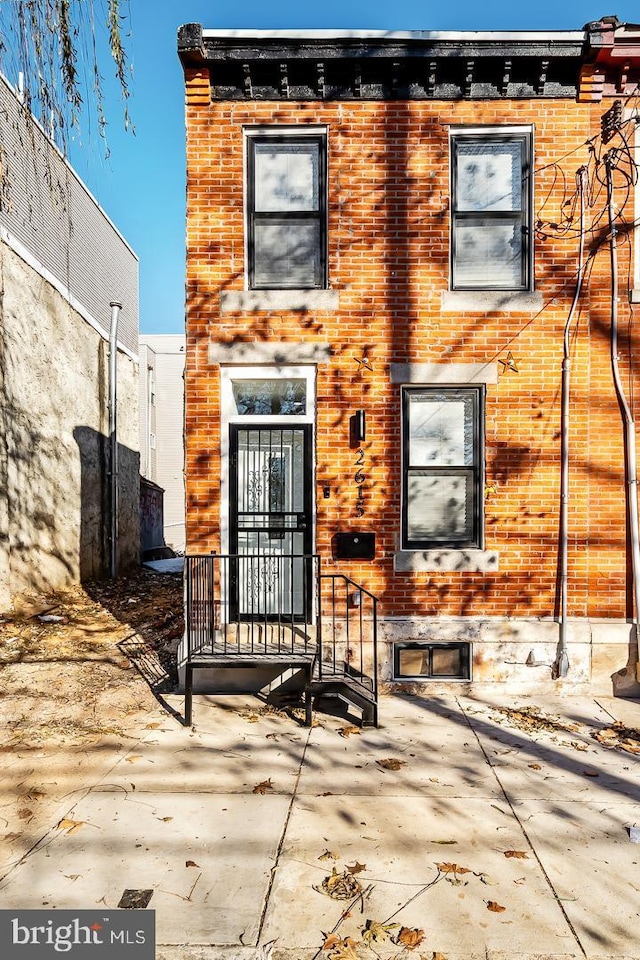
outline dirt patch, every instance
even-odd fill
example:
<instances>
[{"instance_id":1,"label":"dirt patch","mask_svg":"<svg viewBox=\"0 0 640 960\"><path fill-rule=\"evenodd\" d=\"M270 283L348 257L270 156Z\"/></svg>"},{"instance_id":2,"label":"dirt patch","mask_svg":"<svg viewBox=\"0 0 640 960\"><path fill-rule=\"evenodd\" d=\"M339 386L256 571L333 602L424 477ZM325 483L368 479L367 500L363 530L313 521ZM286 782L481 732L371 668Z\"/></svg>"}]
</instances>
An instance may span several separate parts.
<instances>
[{"instance_id":1,"label":"dirt patch","mask_svg":"<svg viewBox=\"0 0 640 960\"><path fill-rule=\"evenodd\" d=\"M131 576L113 581L85 584L48 597L19 597L13 611L0 617L0 880L48 834L62 815L72 808L79 795L101 782L113 765L137 746L137 742L168 719L161 695L175 686L176 649L183 630L182 577L161 575L143 569Z\"/></svg>"},{"instance_id":2,"label":"dirt patch","mask_svg":"<svg viewBox=\"0 0 640 960\"><path fill-rule=\"evenodd\" d=\"M26 744L29 748L58 739L68 743L89 741L110 732L134 737L147 710L158 708L154 695L176 687L176 649L183 631L182 578L176 575L162 575L143 569L130 576L116 580L85 584L45 597L20 597L13 612L0 617L0 675L2 679L0 698L0 749Z\"/></svg>"}]
</instances>

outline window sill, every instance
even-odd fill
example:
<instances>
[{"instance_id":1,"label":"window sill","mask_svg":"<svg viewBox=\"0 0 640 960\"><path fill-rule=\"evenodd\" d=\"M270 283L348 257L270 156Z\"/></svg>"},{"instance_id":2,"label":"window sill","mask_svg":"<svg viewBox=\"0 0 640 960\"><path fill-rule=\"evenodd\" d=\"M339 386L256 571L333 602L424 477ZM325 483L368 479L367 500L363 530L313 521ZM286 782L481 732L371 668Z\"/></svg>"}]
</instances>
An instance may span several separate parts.
<instances>
[{"instance_id":1,"label":"window sill","mask_svg":"<svg viewBox=\"0 0 640 960\"><path fill-rule=\"evenodd\" d=\"M394 555L394 572L497 572L499 555L496 551L490 551L475 549L460 549L445 548L420 551L403 550Z\"/></svg>"},{"instance_id":2,"label":"window sill","mask_svg":"<svg viewBox=\"0 0 640 960\"><path fill-rule=\"evenodd\" d=\"M337 310L339 303L339 292L335 290L306 289L300 290L279 290L226 291L220 294L220 313L281 310L302 311L332 311Z\"/></svg>"},{"instance_id":3,"label":"window sill","mask_svg":"<svg viewBox=\"0 0 640 960\"><path fill-rule=\"evenodd\" d=\"M534 292L494 291L472 290L456 290L442 292L441 307L444 312L457 312L461 310L477 312L522 312L535 313L542 309L543 304L542 294Z\"/></svg>"}]
</instances>

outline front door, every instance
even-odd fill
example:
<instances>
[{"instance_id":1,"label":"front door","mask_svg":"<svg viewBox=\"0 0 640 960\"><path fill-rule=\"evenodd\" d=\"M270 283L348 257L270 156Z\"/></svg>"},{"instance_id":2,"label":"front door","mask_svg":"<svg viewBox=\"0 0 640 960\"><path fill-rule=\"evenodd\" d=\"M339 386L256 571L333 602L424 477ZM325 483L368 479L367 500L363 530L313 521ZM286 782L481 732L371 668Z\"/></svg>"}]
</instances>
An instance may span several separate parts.
<instances>
[{"instance_id":1,"label":"front door","mask_svg":"<svg viewBox=\"0 0 640 960\"><path fill-rule=\"evenodd\" d=\"M230 545L231 619L278 618L308 619L313 592L311 580L313 566L311 561L302 558L310 555L313 547L311 425L286 426L282 425L256 426L231 424L230 429Z\"/></svg>"}]
</instances>

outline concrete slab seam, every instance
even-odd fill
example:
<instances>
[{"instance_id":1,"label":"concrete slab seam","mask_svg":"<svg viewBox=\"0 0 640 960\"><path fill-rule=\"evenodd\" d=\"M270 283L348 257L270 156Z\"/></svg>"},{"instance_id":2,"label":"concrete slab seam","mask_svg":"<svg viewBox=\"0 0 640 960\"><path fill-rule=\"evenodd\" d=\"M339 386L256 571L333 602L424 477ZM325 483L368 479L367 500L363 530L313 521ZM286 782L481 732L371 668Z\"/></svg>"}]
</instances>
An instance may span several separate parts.
<instances>
[{"instance_id":1,"label":"concrete slab seam","mask_svg":"<svg viewBox=\"0 0 640 960\"><path fill-rule=\"evenodd\" d=\"M513 817L520 829L533 856L536 861L569 928L583 956L586 960L587 954L581 942L577 932L565 909L548 873L535 849L527 832L515 809L507 792L498 774L497 769L490 761L489 757L459 698L455 698L457 703L484 757L502 793L506 803L511 811Z\"/></svg>"}]
</instances>

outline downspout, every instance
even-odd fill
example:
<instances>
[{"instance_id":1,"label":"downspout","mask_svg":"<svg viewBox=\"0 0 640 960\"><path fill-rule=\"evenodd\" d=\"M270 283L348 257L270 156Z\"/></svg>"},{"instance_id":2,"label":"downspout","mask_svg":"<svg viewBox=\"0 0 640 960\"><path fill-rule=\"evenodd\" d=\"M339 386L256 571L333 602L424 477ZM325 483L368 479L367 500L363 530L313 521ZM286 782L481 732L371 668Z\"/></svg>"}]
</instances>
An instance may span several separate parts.
<instances>
[{"instance_id":1,"label":"downspout","mask_svg":"<svg viewBox=\"0 0 640 960\"><path fill-rule=\"evenodd\" d=\"M110 450L110 574L113 579L117 576L118 568L118 475L117 422L117 337L119 316L122 305L117 302L110 302L111 312L109 347L109 428Z\"/></svg>"},{"instance_id":2,"label":"downspout","mask_svg":"<svg viewBox=\"0 0 640 960\"><path fill-rule=\"evenodd\" d=\"M560 614L559 648L556 666L558 677L566 677L569 670L567 643L568 619L567 613L568 599L568 511L569 489L569 425L570 403L570 336L571 326L581 292L584 270L584 203L585 181L587 172L584 166L578 172L578 185L580 200L580 236L577 278L573 299L564 329L561 400L561 442L560 509L560 548L559 552L561 609Z\"/></svg>"},{"instance_id":3,"label":"downspout","mask_svg":"<svg viewBox=\"0 0 640 960\"><path fill-rule=\"evenodd\" d=\"M640 539L638 515L635 427L633 417L622 386L618 363L618 275L617 252L617 232L615 224L615 217L613 187L613 170L615 166L615 153L611 150L604 158L607 176L607 190L610 244L611 270L611 335L610 342L612 370L615 388L624 423L626 492L631 544L634 606L633 617L636 651L636 679L640 680L640 639L638 633L640 617Z\"/></svg>"}]
</instances>

